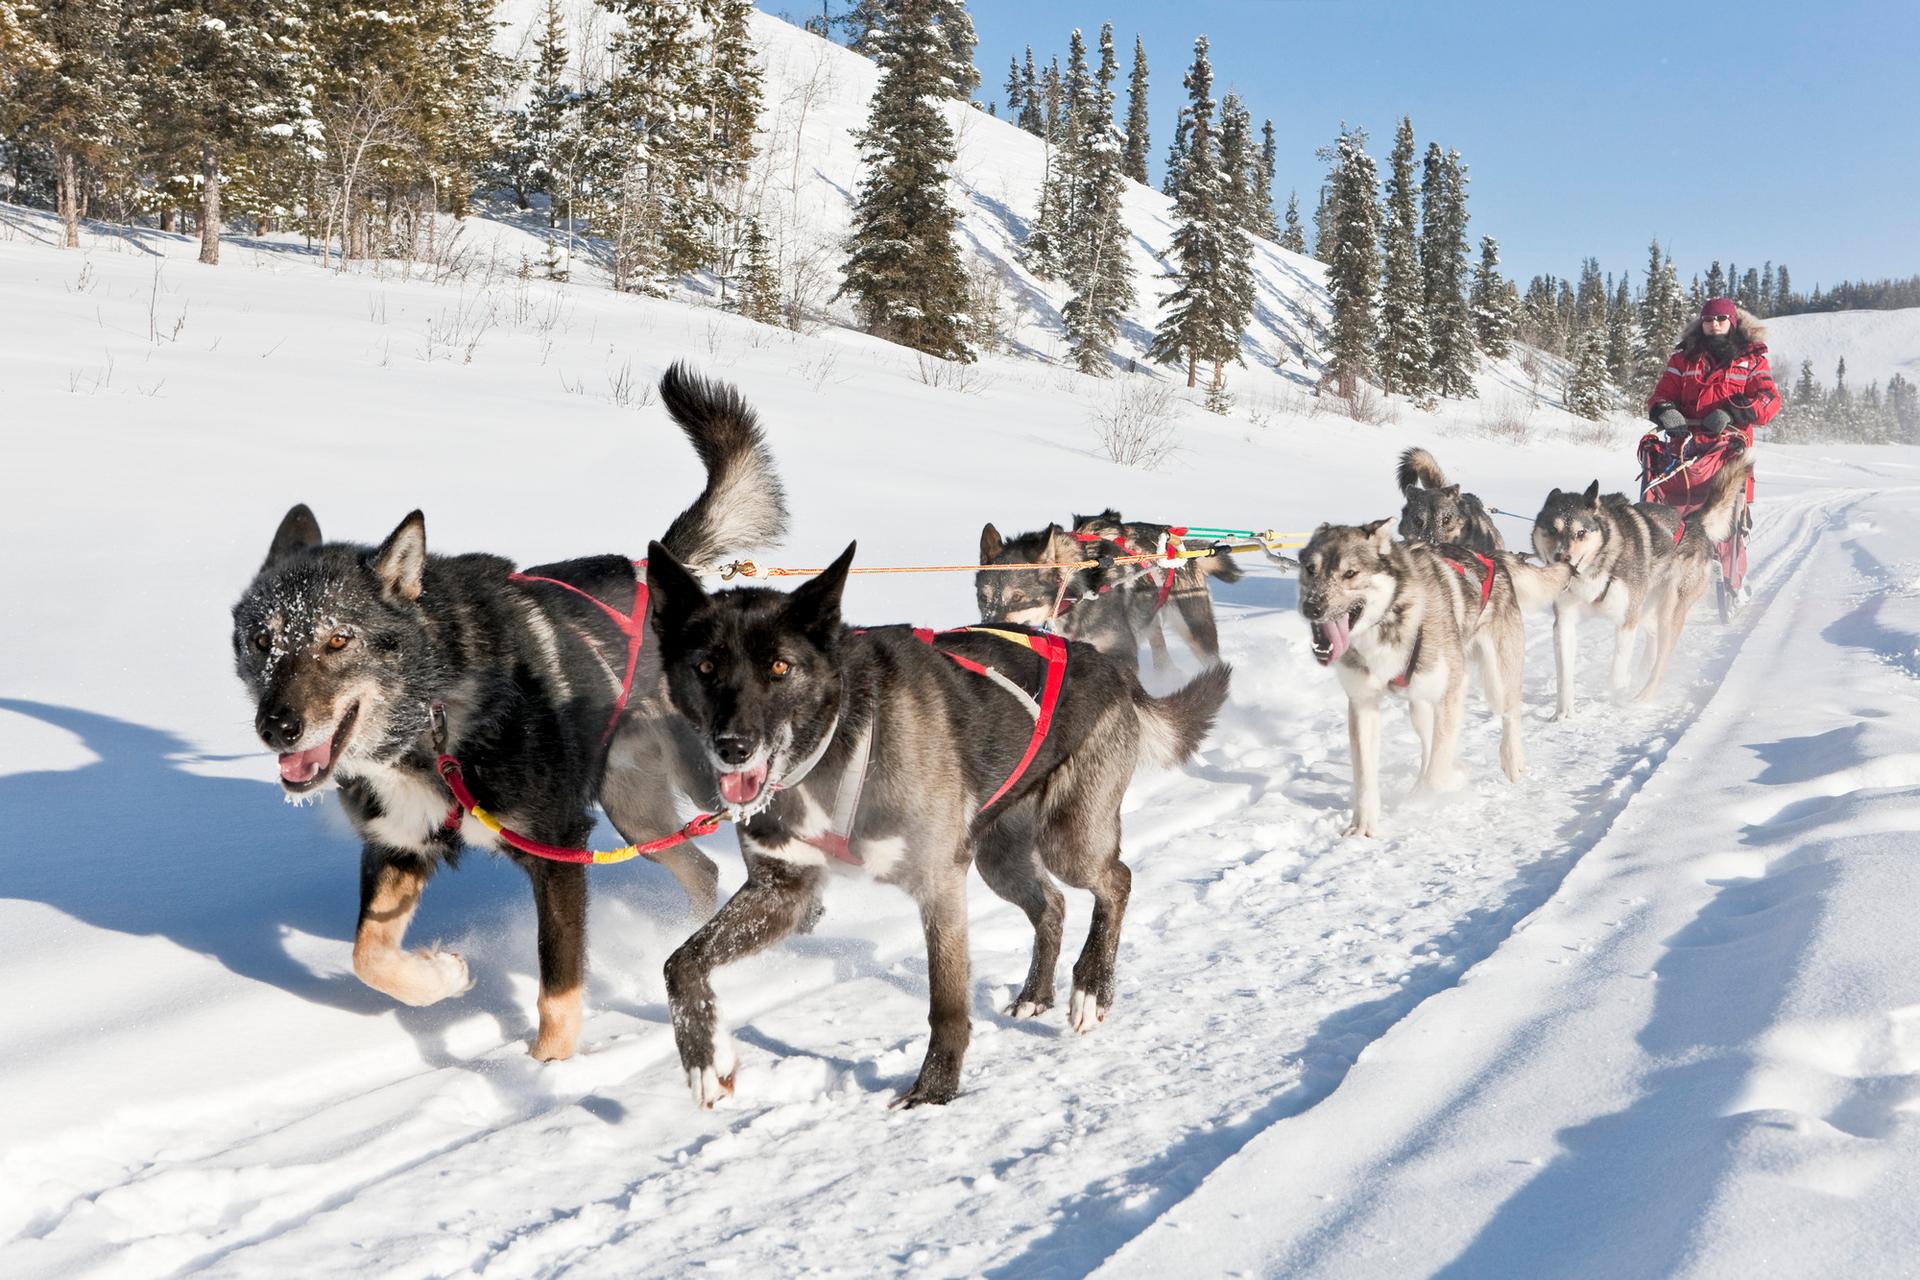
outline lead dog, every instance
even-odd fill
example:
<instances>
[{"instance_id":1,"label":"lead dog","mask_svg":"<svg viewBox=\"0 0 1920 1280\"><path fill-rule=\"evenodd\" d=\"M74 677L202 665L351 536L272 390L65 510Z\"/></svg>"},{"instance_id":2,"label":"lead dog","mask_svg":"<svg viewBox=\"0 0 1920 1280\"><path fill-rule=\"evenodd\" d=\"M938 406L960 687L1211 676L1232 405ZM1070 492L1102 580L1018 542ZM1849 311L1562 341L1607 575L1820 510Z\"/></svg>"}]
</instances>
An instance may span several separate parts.
<instances>
[{"instance_id":1,"label":"lead dog","mask_svg":"<svg viewBox=\"0 0 1920 1280\"><path fill-rule=\"evenodd\" d=\"M540 981L535 1058L567 1058L576 1048L585 970L585 868L504 850L494 833L471 816L449 828L451 797L436 768L432 710L444 707L445 750L460 763L479 803L512 829L551 846L578 847L591 835L595 800L629 841L667 835L678 827L673 794L689 786L686 746L664 704L658 650L641 643L645 604L631 559L609 554L515 572L512 563L490 554L429 554L421 512L409 514L379 547L323 542L313 513L298 504L283 519L262 567L233 610L233 647L239 675L255 701L255 730L279 759L279 780L288 796L307 796L332 783L363 845L353 970L365 983L409 1005L427 1005L471 987L466 962L456 952L403 949L405 931L428 879L467 844L505 852L530 875L536 908ZM706 489L671 525L663 542L678 556L702 563L778 538L787 518L781 490L754 415L733 389L707 383L675 364L660 381L661 400L706 464ZM717 870L690 842L659 854L702 919L713 911Z\"/></svg>"},{"instance_id":2,"label":"lead dog","mask_svg":"<svg viewBox=\"0 0 1920 1280\"><path fill-rule=\"evenodd\" d=\"M1517 780L1525 766L1521 734L1521 683L1525 638L1521 611L1563 588L1570 574L1566 568L1540 568L1506 552L1485 558L1462 548L1395 542L1390 520L1358 526L1321 524L1300 554L1299 609L1309 623L1315 660L1333 666L1348 697L1350 742L1354 773L1353 818L1344 835L1376 835L1379 818L1378 758L1381 698L1388 693L1404 695L1423 750L1419 789L1444 791L1460 784L1455 759L1464 712L1469 660L1477 661L1486 698L1502 720L1501 763L1508 780Z\"/></svg>"},{"instance_id":3,"label":"lead dog","mask_svg":"<svg viewBox=\"0 0 1920 1280\"><path fill-rule=\"evenodd\" d=\"M807 917L829 868L858 869L913 896L919 908L928 948L931 1038L920 1073L900 1104L945 1103L957 1094L970 1030L965 870L972 860L993 892L1023 908L1035 928L1035 946L1027 978L1009 1013L1030 1017L1051 1008L1064 904L1048 873L1094 895L1092 926L1074 970L1068 1023L1076 1033L1092 1031L1113 1004L1116 953L1132 875L1120 858L1120 800L1143 753L1168 766L1191 756L1227 693L1229 669L1215 665L1167 699L1147 696L1130 670L1089 646L1035 633L976 628L938 635L896 627L853 631L841 623L841 594L854 549L792 594L742 587L710 596L663 546L649 551L648 577L671 698L707 753L720 802L738 821L747 881L666 963L666 982L678 1053L697 1104L707 1107L733 1091L737 1057L720 1025L710 973L789 935Z\"/></svg>"},{"instance_id":4,"label":"lead dog","mask_svg":"<svg viewBox=\"0 0 1920 1280\"><path fill-rule=\"evenodd\" d=\"M1558 687L1557 720L1572 716L1578 623L1590 614L1606 618L1616 629L1609 688L1618 697L1628 688L1636 637L1643 627L1650 628L1650 676L1635 700L1649 700L1657 691L1687 616L1708 585L1713 543L1726 541L1753 462L1750 452L1723 467L1710 482L1705 503L1684 526L1672 508L1657 503L1633 503L1622 494L1600 495L1597 480L1581 494L1553 489L1536 519L1532 536L1536 554L1548 564L1565 564L1573 572L1568 588L1553 600Z\"/></svg>"}]
</instances>

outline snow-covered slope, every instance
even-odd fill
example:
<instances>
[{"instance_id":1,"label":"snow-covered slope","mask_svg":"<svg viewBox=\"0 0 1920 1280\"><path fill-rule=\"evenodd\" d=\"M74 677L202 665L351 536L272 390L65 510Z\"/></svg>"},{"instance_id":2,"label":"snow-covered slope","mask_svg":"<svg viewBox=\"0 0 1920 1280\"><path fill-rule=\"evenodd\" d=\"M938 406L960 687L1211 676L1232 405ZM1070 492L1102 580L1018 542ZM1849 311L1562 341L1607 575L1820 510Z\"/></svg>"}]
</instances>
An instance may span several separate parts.
<instances>
[{"instance_id":1,"label":"snow-covered slope","mask_svg":"<svg viewBox=\"0 0 1920 1280\"><path fill-rule=\"evenodd\" d=\"M1920 307L1889 311L1852 311L1783 316L1766 320L1771 361L1781 385L1789 387L1797 380L1802 361L1811 361L1815 378L1831 391L1838 360L1846 359L1848 385L1858 391L1877 381L1882 387L1897 373L1911 383L1920 382Z\"/></svg>"}]
</instances>

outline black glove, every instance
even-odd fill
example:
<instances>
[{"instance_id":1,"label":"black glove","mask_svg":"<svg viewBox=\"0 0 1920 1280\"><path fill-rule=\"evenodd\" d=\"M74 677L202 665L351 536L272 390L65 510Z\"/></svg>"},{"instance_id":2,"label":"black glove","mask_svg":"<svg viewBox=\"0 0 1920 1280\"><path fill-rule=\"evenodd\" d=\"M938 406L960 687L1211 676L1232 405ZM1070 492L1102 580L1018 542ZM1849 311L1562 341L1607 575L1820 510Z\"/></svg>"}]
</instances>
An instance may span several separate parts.
<instances>
[{"instance_id":1,"label":"black glove","mask_svg":"<svg viewBox=\"0 0 1920 1280\"><path fill-rule=\"evenodd\" d=\"M1700 429L1711 437L1721 435L1732 423L1732 417L1724 408L1715 408L1701 418Z\"/></svg>"},{"instance_id":2,"label":"black glove","mask_svg":"<svg viewBox=\"0 0 1920 1280\"><path fill-rule=\"evenodd\" d=\"M1684 428L1686 421L1684 414L1676 407L1670 404L1665 404L1655 407L1651 414L1651 419L1661 430L1674 431Z\"/></svg>"},{"instance_id":3,"label":"black glove","mask_svg":"<svg viewBox=\"0 0 1920 1280\"><path fill-rule=\"evenodd\" d=\"M1727 406L1734 424L1744 426L1757 422L1757 413L1752 407L1734 404Z\"/></svg>"}]
</instances>

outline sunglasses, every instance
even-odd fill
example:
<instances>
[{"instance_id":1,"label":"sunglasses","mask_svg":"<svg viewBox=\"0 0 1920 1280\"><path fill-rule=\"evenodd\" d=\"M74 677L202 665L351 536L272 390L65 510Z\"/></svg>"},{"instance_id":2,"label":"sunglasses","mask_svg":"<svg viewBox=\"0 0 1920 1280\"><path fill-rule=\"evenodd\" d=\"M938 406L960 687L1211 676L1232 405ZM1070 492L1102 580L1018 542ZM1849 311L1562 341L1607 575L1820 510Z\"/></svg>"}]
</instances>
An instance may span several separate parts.
<instances>
[{"instance_id":1,"label":"sunglasses","mask_svg":"<svg viewBox=\"0 0 1920 1280\"><path fill-rule=\"evenodd\" d=\"M1731 324L1733 321L1733 317L1721 315L1707 316L1703 318L1703 322L1708 324L1717 323L1724 323Z\"/></svg>"}]
</instances>

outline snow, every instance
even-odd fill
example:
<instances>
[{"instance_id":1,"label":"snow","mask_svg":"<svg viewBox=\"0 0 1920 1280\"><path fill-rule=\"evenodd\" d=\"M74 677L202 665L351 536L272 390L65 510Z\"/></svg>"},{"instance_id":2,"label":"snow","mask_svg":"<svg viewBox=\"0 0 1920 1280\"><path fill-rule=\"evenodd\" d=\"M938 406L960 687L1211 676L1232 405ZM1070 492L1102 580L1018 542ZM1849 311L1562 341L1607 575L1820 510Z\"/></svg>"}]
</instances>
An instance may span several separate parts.
<instances>
[{"instance_id":1,"label":"snow","mask_svg":"<svg viewBox=\"0 0 1920 1280\"><path fill-rule=\"evenodd\" d=\"M87 227L80 252L57 251L50 218L0 208L6 624L0 645L0 1273L9 1276L837 1275L1897 1275L1920 1247L1914 1120L1920 1097L1920 946L1910 925L1920 804L1920 452L1769 444L1760 465L1754 608L1727 627L1696 613L1657 703L1619 708L1600 699L1611 641L1597 623L1582 634L1580 716L1555 724L1549 627L1530 619L1526 779L1499 778L1496 721L1470 702L1459 794L1412 797L1416 742L1402 715L1386 720L1382 836L1342 840L1350 788L1343 696L1309 654L1291 579L1258 560L1217 595L1233 693L1197 764L1140 776L1126 804L1123 854L1135 873L1114 1012L1087 1037L1067 1031L1065 999L1041 1019L1008 1020L1031 940L1025 918L975 883L969 903L975 1015L962 1095L945 1109L889 1110L918 1067L926 1036L925 949L910 901L849 874L835 878L817 931L718 972L715 987L740 1060L737 1097L713 1113L694 1108L667 1026L662 963L691 928L672 878L644 862L595 869L582 1053L559 1064L529 1058L536 988L531 899L516 869L479 851L431 884L408 942L459 950L477 982L464 997L408 1009L351 975L359 852L335 801L286 806L232 670L228 614L288 505L308 502L329 536L375 543L418 506L432 547L541 559L643 548L695 491L699 467L645 389L676 358L737 384L762 413L795 512L791 537L760 562L821 565L857 536L862 564L966 563L985 520L1012 531L1111 504L1138 518L1281 530L1392 514L1394 458L1417 442L1496 508L1530 513L1551 486L1628 483L1632 424L1589 434L1553 408L1531 409L1524 440L1490 434L1490 418L1529 389L1518 366L1485 370L1480 400L1370 426L1281 398L1285 374L1235 374L1242 407L1223 419L1177 401L1181 452L1154 472L1103 459L1091 418L1116 389L1028 358L988 357L962 385L897 348L839 329L800 337L686 305L515 278L523 230L472 220L465 272L325 271L297 240L233 241L210 270L184 237ZM853 578L848 611L860 623L970 621L970 574ZM977 117L974 170L1017 218L1033 156ZM1313 305L1314 267L1263 250L1266 297ZM853 185L826 132L798 167ZM742 869L727 831L704 841L730 891ZM1039 306L1022 340L1038 355L1059 346ZM1069 890L1068 947L1085 937L1088 898ZM1152 202L1135 192L1136 229L1157 245Z\"/></svg>"},{"instance_id":2,"label":"snow","mask_svg":"<svg viewBox=\"0 0 1920 1280\"><path fill-rule=\"evenodd\" d=\"M1811 360L1816 381L1831 391L1838 360L1846 359L1848 386L1857 392L1876 382L1883 388L1895 374L1903 375L1909 383L1920 381L1920 307L1888 311L1844 311L1775 317L1766 320L1770 361L1783 388L1790 389L1798 377L1802 360Z\"/></svg>"}]
</instances>

